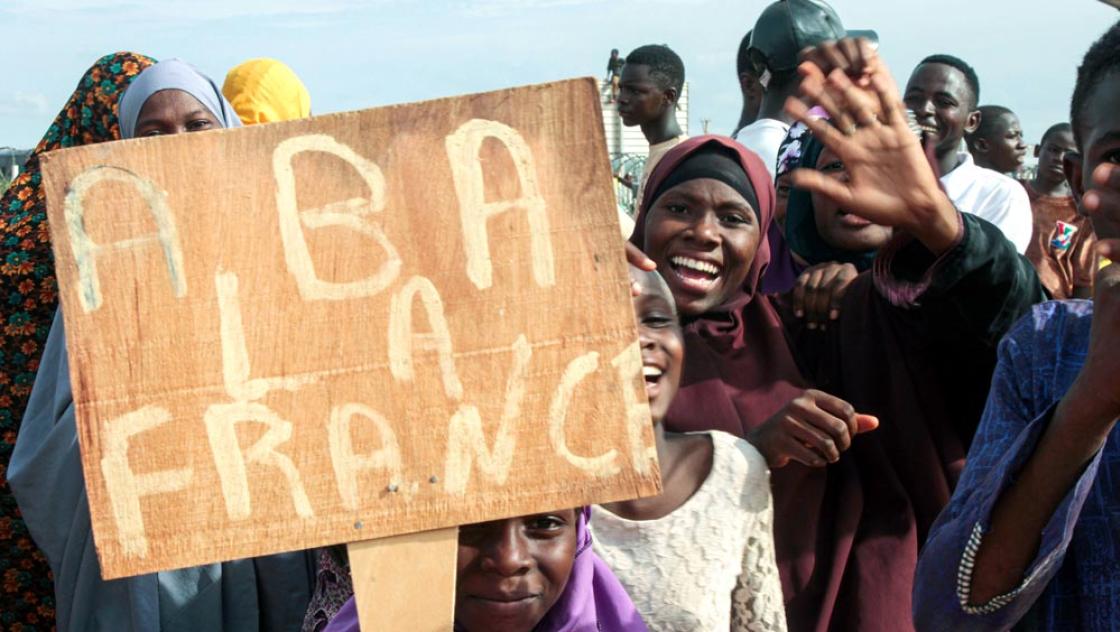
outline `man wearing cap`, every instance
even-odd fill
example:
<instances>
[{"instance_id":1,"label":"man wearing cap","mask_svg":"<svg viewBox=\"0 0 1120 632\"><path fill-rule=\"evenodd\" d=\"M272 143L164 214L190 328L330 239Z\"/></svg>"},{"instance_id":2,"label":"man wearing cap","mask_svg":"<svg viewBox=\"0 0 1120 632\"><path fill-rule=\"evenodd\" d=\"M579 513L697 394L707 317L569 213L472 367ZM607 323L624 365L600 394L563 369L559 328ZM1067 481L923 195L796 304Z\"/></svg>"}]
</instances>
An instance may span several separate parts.
<instances>
[{"instance_id":1,"label":"man wearing cap","mask_svg":"<svg viewBox=\"0 0 1120 632\"><path fill-rule=\"evenodd\" d=\"M877 42L877 35L872 31L846 31L834 9L822 0L780 0L771 4L762 12L752 31L748 53L763 93L757 120L738 131L735 139L759 156L774 177L779 147L789 130L792 119L783 109L786 99L797 94L800 79L796 71L799 51L829 40L838 40L845 37L864 37Z\"/></svg>"},{"instance_id":2,"label":"man wearing cap","mask_svg":"<svg viewBox=\"0 0 1120 632\"><path fill-rule=\"evenodd\" d=\"M748 31L741 41L738 49L736 61L736 69L743 101L739 122L731 136L735 138L741 130L757 120L762 97L762 89L758 82L758 78L755 72L754 67L750 60L749 49L752 31Z\"/></svg>"}]
</instances>

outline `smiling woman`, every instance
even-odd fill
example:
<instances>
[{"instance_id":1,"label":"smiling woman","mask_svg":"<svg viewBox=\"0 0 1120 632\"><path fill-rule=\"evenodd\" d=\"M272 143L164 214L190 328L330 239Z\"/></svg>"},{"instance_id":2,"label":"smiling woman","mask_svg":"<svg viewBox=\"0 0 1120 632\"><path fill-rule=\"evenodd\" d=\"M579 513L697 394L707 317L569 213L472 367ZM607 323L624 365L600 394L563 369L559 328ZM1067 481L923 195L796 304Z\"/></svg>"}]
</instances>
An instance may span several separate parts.
<instances>
[{"instance_id":1,"label":"smiling woman","mask_svg":"<svg viewBox=\"0 0 1120 632\"><path fill-rule=\"evenodd\" d=\"M664 419L667 431L723 430L747 439L765 457L772 471L775 545L790 630L905 631L918 548L934 518L948 500L983 405L995 357L995 342L1018 316L1044 296L1034 274L996 227L958 212L940 188L929 159L903 115L904 106L885 67L877 59L849 60L850 77L833 69L828 60L846 55L840 44L828 44L802 65L802 99L788 101L786 109L819 139L824 148L792 175L794 189L801 189L817 208L805 218L819 225L856 214L832 227L834 247L877 246L873 265L852 282L827 330L810 328L795 315L787 296L765 296L756 288L772 257L765 235L773 218L774 194L768 171L757 157L729 139L716 136L696 137L670 150L654 172L631 241L657 263L682 314L686 351L680 391ZM871 225L892 228L894 236L863 240ZM809 114L812 104L821 104L836 127Z\"/></svg>"},{"instance_id":2,"label":"smiling woman","mask_svg":"<svg viewBox=\"0 0 1120 632\"><path fill-rule=\"evenodd\" d=\"M658 264L677 299L679 309L685 316L697 316L723 304L740 291L749 273L759 247L761 232L757 198L745 172L736 161L732 151L710 143L688 156L653 192L650 198L654 200L644 227L646 253ZM751 286L755 285L758 278L751 278Z\"/></svg>"}]
</instances>

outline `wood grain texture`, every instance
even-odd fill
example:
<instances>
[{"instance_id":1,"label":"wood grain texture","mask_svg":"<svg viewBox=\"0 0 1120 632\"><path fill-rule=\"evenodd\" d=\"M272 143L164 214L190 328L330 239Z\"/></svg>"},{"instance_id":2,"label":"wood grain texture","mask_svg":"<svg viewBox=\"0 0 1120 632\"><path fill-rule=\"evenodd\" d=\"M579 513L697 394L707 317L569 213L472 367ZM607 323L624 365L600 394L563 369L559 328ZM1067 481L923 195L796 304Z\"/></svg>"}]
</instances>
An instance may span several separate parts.
<instances>
[{"instance_id":1,"label":"wood grain texture","mask_svg":"<svg viewBox=\"0 0 1120 632\"><path fill-rule=\"evenodd\" d=\"M451 528L352 543L347 546L361 630L365 632L397 632L403 630L419 632L448 632L453 629L458 528Z\"/></svg>"},{"instance_id":2,"label":"wood grain texture","mask_svg":"<svg viewBox=\"0 0 1120 632\"><path fill-rule=\"evenodd\" d=\"M238 129L117 142L51 152L43 162L84 468L98 553L105 578L402 534L658 493L660 486L641 374L639 353L594 81L583 79Z\"/></svg>"}]
</instances>

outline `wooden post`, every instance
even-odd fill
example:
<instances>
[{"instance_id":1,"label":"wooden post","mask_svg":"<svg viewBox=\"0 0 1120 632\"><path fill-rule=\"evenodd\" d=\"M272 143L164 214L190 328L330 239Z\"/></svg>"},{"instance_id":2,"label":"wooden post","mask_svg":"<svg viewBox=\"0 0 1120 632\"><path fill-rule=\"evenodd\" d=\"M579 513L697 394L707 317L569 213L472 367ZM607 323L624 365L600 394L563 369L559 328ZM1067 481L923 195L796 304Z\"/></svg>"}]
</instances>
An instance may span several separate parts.
<instances>
[{"instance_id":1,"label":"wooden post","mask_svg":"<svg viewBox=\"0 0 1120 632\"><path fill-rule=\"evenodd\" d=\"M348 544L351 573L361 629L365 632L396 632L404 629L419 632L449 632L453 627L458 527L352 543Z\"/></svg>"}]
</instances>

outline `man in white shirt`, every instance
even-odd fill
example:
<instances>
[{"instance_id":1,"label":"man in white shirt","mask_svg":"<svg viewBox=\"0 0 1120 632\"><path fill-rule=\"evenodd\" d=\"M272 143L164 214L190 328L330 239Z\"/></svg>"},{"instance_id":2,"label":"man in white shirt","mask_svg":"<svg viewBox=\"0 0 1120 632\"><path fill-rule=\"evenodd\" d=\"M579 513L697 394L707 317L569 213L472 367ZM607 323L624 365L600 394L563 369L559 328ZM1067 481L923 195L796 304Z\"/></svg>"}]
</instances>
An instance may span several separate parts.
<instances>
[{"instance_id":1,"label":"man in white shirt","mask_svg":"<svg viewBox=\"0 0 1120 632\"><path fill-rule=\"evenodd\" d=\"M793 120L784 110L784 105L789 96L797 96L800 78L796 71L799 62L798 53L805 48L815 46L827 40L836 40L846 37L866 37L877 42L877 35L872 31L846 31L834 9L822 0L780 0L771 4L762 12L753 29L747 52L763 93L757 116L754 122L739 130L733 137L760 157L773 178L775 174L778 152Z\"/></svg>"},{"instance_id":2,"label":"man in white shirt","mask_svg":"<svg viewBox=\"0 0 1120 632\"><path fill-rule=\"evenodd\" d=\"M950 55L932 55L923 60L915 69L908 82L904 96L906 107L915 113L919 124L928 129L936 129L935 156L942 176L941 181L949 197L960 210L980 217L997 226L1020 253L1025 253L1033 233L1033 218L1029 199L1024 188L1014 180L998 172L977 166L962 142L965 134L974 132L980 124L982 114L978 111L979 83L975 71L964 61Z\"/></svg>"}]
</instances>

